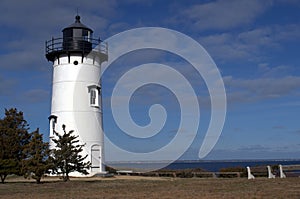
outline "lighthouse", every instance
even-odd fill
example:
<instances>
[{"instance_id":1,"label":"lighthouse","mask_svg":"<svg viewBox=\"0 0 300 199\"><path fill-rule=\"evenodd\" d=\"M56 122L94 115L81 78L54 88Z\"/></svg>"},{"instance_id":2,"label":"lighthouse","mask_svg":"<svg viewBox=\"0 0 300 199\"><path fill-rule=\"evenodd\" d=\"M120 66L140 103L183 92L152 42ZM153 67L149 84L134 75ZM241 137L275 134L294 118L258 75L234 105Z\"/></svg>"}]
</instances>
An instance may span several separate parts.
<instances>
[{"instance_id":1,"label":"lighthouse","mask_svg":"<svg viewBox=\"0 0 300 199\"><path fill-rule=\"evenodd\" d=\"M91 167L89 171L89 176L104 172L104 148L103 131L102 116L103 112L102 107L101 68L101 64L108 60L107 49L107 44L99 39L93 38L93 30L81 23L80 16L75 16L75 22L62 30L62 37L49 39L46 43L46 58L53 63L53 78L52 91L51 114L49 117L50 131L49 135L50 139L50 147L55 148L52 138L54 137L54 131L62 134L62 124L66 125L67 131L74 130L74 134L78 137L80 144L84 144L82 155L87 155L86 161L91 161ZM75 172L70 174L72 176L81 176L83 175Z\"/></svg>"}]
</instances>

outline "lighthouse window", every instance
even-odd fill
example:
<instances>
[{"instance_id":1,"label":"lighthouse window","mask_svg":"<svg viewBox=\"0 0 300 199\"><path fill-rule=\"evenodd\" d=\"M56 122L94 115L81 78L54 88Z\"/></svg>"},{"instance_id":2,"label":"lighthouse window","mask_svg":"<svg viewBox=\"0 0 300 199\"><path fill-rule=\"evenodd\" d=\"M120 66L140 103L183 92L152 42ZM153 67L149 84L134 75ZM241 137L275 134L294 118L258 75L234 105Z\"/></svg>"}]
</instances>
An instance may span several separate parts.
<instances>
[{"instance_id":1,"label":"lighthouse window","mask_svg":"<svg viewBox=\"0 0 300 199\"><path fill-rule=\"evenodd\" d=\"M83 40L90 42L91 42L92 35L91 31L85 30L82 31Z\"/></svg>"},{"instance_id":2,"label":"lighthouse window","mask_svg":"<svg viewBox=\"0 0 300 199\"><path fill-rule=\"evenodd\" d=\"M93 90L95 89L91 90L91 95L90 102L92 105L96 105L97 94L95 90Z\"/></svg>"},{"instance_id":3,"label":"lighthouse window","mask_svg":"<svg viewBox=\"0 0 300 199\"><path fill-rule=\"evenodd\" d=\"M95 85L91 86L89 86L89 98L90 106L97 107L99 107L99 103L100 105L99 101L100 87Z\"/></svg>"},{"instance_id":4,"label":"lighthouse window","mask_svg":"<svg viewBox=\"0 0 300 199\"><path fill-rule=\"evenodd\" d=\"M63 37L66 38L71 38L73 36L73 32L72 29L67 29L69 30L65 30L63 33Z\"/></svg>"},{"instance_id":5,"label":"lighthouse window","mask_svg":"<svg viewBox=\"0 0 300 199\"><path fill-rule=\"evenodd\" d=\"M80 29L74 29L73 32L73 37L77 39L81 38L82 36L82 30Z\"/></svg>"},{"instance_id":6,"label":"lighthouse window","mask_svg":"<svg viewBox=\"0 0 300 199\"><path fill-rule=\"evenodd\" d=\"M82 32L83 40L88 41L88 31L86 30L82 30Z\"/></svg>"},{"instance_id":7,"label":"lighthouse window","mask_svg":"<svg viewBox=\"0 0 300 199\"><path fill-rule=\"evenodd\" d=\"M91 31L88 31L88 40L90 43L93 36Z\"/></svg>"},{"instance_id":8,"label":"lighthouse window","mask_svg":"<svg viewBox=\"0 0 300 199\"><path fill-rule=\"evenodd\" d=\"M54 133L57 120L57 116L52 115L49 117L50 129L50 137L53 137Z\"/></svg>"}]
</instances>

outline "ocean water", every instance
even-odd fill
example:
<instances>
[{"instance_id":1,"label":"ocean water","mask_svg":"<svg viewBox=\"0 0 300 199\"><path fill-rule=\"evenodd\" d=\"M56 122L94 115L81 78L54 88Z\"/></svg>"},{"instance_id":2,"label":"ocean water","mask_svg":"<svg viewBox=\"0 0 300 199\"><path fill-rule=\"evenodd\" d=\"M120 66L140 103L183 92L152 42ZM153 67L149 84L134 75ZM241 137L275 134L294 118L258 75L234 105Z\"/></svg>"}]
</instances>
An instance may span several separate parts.
<instances>
[{"instance_id":1,"label":"ocean water","mask_svg":"<svg viewBox=\"0 0 300 199\"><path fill-rule=\"evenodd\" d=\"M248 166L252 167L255 166L265 166L270 165L270 166L282 164L280 165L300 165L300 160L240 160L238 161L211 161L191 162L175 162L166 167L168 169L178 169L195 168L199 168L203 169L207 171L216 172L223 168L239 167L243 167L244 168Z\"/></svg>"},{"instance_id":2,"label":"ocean water","mask_svg":"<svg viewBox=\"0 0 300 199\"><path fill-rule=\"evenodd\" d=\"M300 160L229 160L224 161L226 160L221 161L217 160L219 161L177 161L172 163L164 168L167 169L176 169L174 170L193 168L200 168L207 171L214 172L218 172L220 169L225 168L238 167L242 167L244 168L248 166L252 167L257 166L265 166L269 165L270 166L282 164L280 165L300 165ZM129 170L132 169L138 169L142 168L146 169L153 168L160 168L161 163L146 162L132 163L127 162L125 163L110 163L109 166L113 167L120 170L123 169Z\"/></svg>"}]
</instances>

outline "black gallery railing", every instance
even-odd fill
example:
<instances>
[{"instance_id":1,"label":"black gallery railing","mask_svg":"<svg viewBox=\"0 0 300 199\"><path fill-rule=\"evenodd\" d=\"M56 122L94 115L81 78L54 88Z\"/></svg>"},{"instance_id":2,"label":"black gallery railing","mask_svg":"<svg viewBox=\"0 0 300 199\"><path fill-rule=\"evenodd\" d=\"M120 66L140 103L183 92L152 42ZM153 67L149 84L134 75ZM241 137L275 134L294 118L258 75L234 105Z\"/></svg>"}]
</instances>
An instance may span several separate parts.
<instances>
[{"instance_id":1,"label":"black gallery railing","mask_svg":"<svg viewBox=\"0 0 300 199\"><path fill-rule=\"evenodd\" d=\"M60 52L67 51L65 52L72 51L79 51L88 53L89 52L93 50L93 51L97 51L102 53L107 54L108 50L108 48L107 43L102 41L99 39L88 38L82 37L71 37L69 38L53 38L50 40L46 41L46 43L45 48L46 54L50 54Z\"/></svg>"}]
</instances>

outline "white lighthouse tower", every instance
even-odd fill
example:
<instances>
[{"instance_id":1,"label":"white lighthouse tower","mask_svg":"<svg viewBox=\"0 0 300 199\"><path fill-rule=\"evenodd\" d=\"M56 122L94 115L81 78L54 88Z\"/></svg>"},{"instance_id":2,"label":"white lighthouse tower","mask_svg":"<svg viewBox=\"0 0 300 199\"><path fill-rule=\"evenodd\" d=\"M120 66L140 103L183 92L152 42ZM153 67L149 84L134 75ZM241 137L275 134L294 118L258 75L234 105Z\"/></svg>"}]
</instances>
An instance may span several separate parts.
<instances>
[{"instance_id":1,"label":"white lighthouse tower","mask_svg":"<svg viewBox=\"0 0 300 199\"><path fill-rule=\"evenodd\" d=\"M63 38L53 38L46 42L46 58L53 63L53 76L52 95L51 114L49 118L50 126L50 147L55 148L54 144L51 140L54 130L59 133L63 133L62 124L66 125L67 131L74 130L75 135L79 136L78 138L81 144L85 144L83 151L83 155L88 155L86 160L91 162L91 167L89 172L89 176L104 172L104 148L102 119L101 82L100 76L101 74L101 63L108 60L107 51L107 44L98 39L93 39L93 30L84 25L80 21L80 16L77 15L74 23L62 30L63 34ZM75 172L70 174L72 176L79 176L83 175Z\"/></svg>"}]
</instances>

